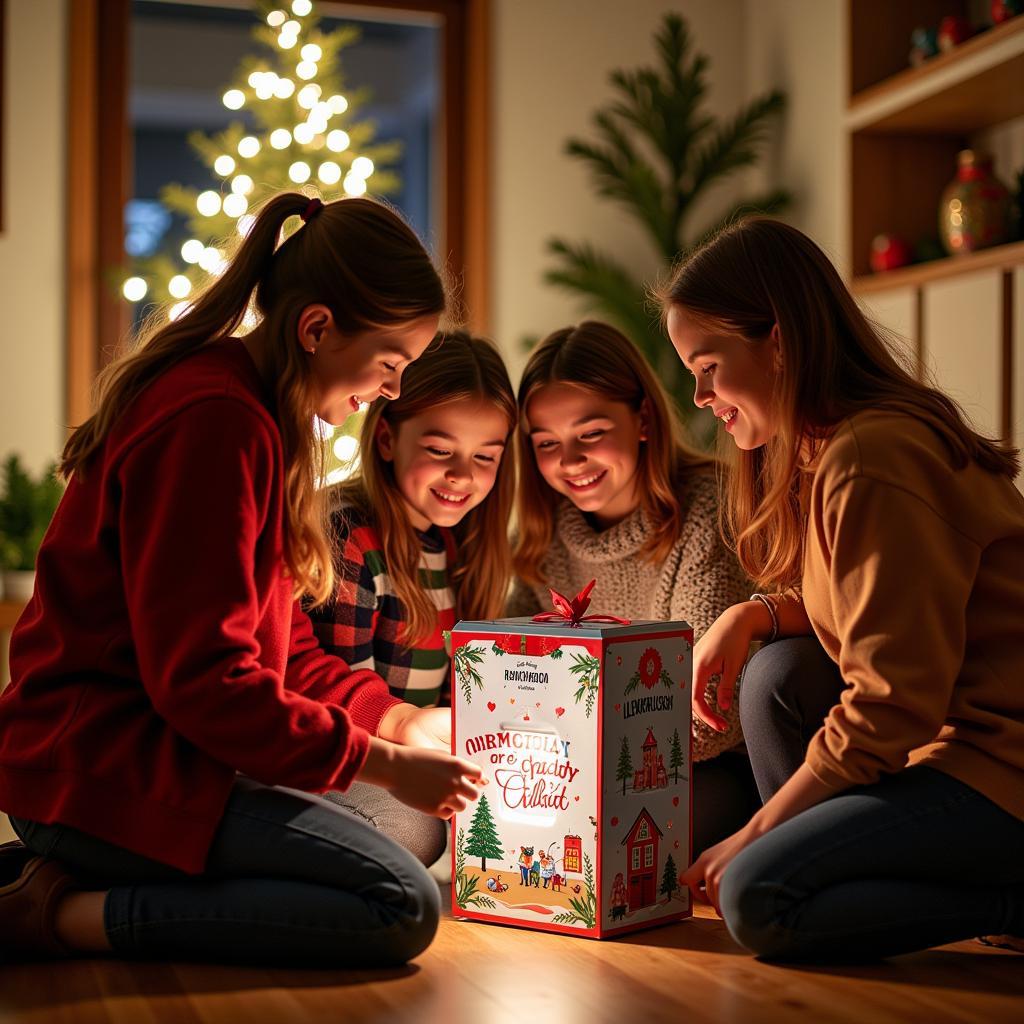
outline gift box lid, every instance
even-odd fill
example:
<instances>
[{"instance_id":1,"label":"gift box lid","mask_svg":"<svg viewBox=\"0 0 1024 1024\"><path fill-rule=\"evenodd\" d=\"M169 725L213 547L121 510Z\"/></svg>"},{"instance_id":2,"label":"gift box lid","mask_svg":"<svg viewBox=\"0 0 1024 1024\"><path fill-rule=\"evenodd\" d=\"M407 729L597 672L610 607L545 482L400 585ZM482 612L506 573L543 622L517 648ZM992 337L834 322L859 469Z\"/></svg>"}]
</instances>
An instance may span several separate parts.
<instances>
[{"instance_id":1,"label":"gift box lid","mask_svg":"<svg viewBox=\"0 0 1024 1024\"><path fill-rule=\"evenodd\" d=\"M608 637L626 639L632 635L681 634L691 629L690 625L683 620L671 621L636 619L625 623L615 622L581 621L577 626L568 621L538 622L527 616L502 618L491 620L460 620L452 632L538 635L567 637L576 636L589 639L602 639Z\"/></svg>"}]
</instances>

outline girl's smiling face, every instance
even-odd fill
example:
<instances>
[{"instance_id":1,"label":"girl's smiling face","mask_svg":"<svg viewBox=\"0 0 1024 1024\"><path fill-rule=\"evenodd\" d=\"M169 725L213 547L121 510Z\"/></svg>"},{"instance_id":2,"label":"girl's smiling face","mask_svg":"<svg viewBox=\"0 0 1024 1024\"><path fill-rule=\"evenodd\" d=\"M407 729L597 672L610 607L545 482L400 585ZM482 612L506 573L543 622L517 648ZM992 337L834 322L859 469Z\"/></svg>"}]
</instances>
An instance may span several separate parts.
<instances>
[{"instance_id":1,"label":"girl's smiling face","mask_svg":"<svg viewBox=\"0 0 1024 1024\"><path fill-rule=\"evenodd\" d=\"M775 390L777 376L781 367L778 328L773 328L771 335L761 342L750 342L734 334L713 334L700 328L678 306L672 306L667 316L667 329L676 352L695 378L694 402L700 408L710 408L740 449L751 450L762 446L773 437L777 429Z\"/></svg>"},{"instance_id":2,"label":"girl's smiling face","mask_svg":"<svg viewBox=\"0 0 1024 1024\"><path fill-rule=\"evenodd\" d=\"M500 409L485 400L462 400L447 403L393 425L382 418L378 426L376 441L381 458L392 463L396 482L414 528L423 531L434 525L452 528L473 508L481 504L493 488L511 425Z\"/></svg>"},{"instance_id":3,"label":"girl's smiling face","mask_svg":"<svg viewBox=\"0 0 1024 1024\"><path fill-rule=\"evenodd\" d=\"M329 313L314 346L308 342L305 346L311 355L311 367L317 395L317 416L336 427L363 404L380 397L391 399L399 396L402 373L407 366L422 355L435 336L439 317L432 314L389 327L367 329L352 333L343 333L337 329Z\"/></svg>"},{"instance_id":4,"label":"girl's smiling face","mask_svg":"<svg viewBox=\"0 0 1024 1024\"><path fill-rule=\"evenodd\" d=\"M568 497L581 511L591 513L602 527L610 526L628 516L639 504L637 481L641 442L646 439L646 415L624 402L616 401L572 384L552 383L539 388L528 400L524 412L539 473L553 490Z\"/></svg>"}]
</instances>

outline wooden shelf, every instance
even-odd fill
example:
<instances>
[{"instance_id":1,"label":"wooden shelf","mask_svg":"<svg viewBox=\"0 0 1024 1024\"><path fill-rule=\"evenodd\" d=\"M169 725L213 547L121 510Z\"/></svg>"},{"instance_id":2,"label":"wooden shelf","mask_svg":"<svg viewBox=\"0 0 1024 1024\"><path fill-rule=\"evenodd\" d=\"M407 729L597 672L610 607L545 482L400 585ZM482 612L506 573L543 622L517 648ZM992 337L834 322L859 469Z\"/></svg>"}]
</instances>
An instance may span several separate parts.
<instances>
[{"instance_id":1,"label":"wooden shelf","mask_svg":"<svg viewBox=\"0 0 1024 1024\"><path fill-rule=\"evenodd\" d=\"M1019 15L974 37L948 52L938 55L917 68L909 68L857 93L851 98L845 120L847 129L852 132L963 135L1024 115L1024 15Z\"/></svg>"},{"instance_id":2,"label":"wooden shelf","mask_svg":"<svg viewBox=\"0 0 1024 1024\"><path fill-rule=\"evenodd\" d=\"M25 607L25 602L5 601L0 601L0 630L9 630L13 628Z\"/></svg>"},{"instance_id":3,"label":"wooden shelf","mask_svg":"<svg viewBox=\"0 0 1024 1024\"><path fill-rule=\"evenodd\" d=\"M988 269L1011 269L1024 264L1024 240L963 255L945 258L881 273L854 277L851 283L853 290L859 294L875 293L910 286L918 287L933 281L967 274Z\"/></svg>"}]
</instances>

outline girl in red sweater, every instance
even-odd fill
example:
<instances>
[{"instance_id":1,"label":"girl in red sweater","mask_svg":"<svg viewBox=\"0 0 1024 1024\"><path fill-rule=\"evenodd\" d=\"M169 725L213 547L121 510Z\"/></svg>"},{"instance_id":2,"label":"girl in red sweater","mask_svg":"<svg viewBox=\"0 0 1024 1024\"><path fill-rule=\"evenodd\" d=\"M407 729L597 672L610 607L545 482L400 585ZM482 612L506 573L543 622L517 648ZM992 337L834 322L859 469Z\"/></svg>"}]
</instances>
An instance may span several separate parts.
<instances>
[{"instance_id":1,"label":"girl in red sweater","mask_svg":"<svg viewBox=\"0 0 1024 1024\"><path fill-rule=\"evenodd\" d=\"M362 198L329 203L288 192L267 202L230 265L178 320L148 330L140 345L103 372L98 410L68 441L62 461L69 485L38 556L36 590L11 639L11 685L0 699L0 805L23 840L0 855L0 943L13 952L54 955L111 951L121 956L369 965L402 963L425 949L435 932L439 911L436 887L415 857L357 817L310 794L363 781L378 784L415 809L445 819L478 795L480 769L450 755L448 714L402 703L373 671L355 671L320 649L297 598L324 601L333 591L333 569L317 484L322 469L313 416L338 425L362 402L398 397L402 370L428 347L446 305L442 283L415 234L387 206ZM259 325L242 339L234 335L251 307ZM279 244L282 229L292 217L305 222Z\"/></svg>"}]
</instances>

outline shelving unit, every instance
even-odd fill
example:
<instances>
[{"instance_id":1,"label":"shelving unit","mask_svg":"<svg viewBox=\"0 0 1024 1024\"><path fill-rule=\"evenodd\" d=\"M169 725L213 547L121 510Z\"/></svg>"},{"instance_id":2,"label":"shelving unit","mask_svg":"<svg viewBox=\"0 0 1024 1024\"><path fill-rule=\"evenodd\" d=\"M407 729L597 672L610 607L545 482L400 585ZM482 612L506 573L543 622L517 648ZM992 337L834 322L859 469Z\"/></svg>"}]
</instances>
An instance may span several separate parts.
<instances>
[{"instance_id":1,"label":"shelving unit","mask_svg":"<svg viewBox=\"0 0 1024 1024\"><path fill-rule=\"evenodd\" d=\"M1016 147L1017 119L1024 118L1024 14L989 29L916 67L908 67L911 32L918 26L937 26L946 15L960 15L977 24L990 5L973 0L848 0L849 92L843 123L849 148L849 261L853 287L875 319L910 341L920 369L962 404L981 432L1024 444L1024 240L876 274L870 271L871 239L883 232L900 236L911 243L938 236L940 196L956 172L957 152L997 136Z\"/></svg>"},{"instance_id":2,"label":"shelving unit","mask_svg":"<svg viewBox=\"0 0 1024 1024\"><path fill-rule=\"evenodd\" d=\"M850 96L844 120L850 146L850 214L851 266L857 291L871 291L970 272L983 266L975 257L954 257L880 275L870 273L869 256L872 237L881 232L893 233L912 241L937 235L940 194L955 174L957 152L971 145L973 134L1024 115L1024 15L1009 20L914 68L907 67L910 34L917 25L936 25L946 14L968 14L967 4L948 0L849 0ZM1024 248L1014 243L992 257L1000 266L1024 265Z\"/></svg>"}]
</instances>

